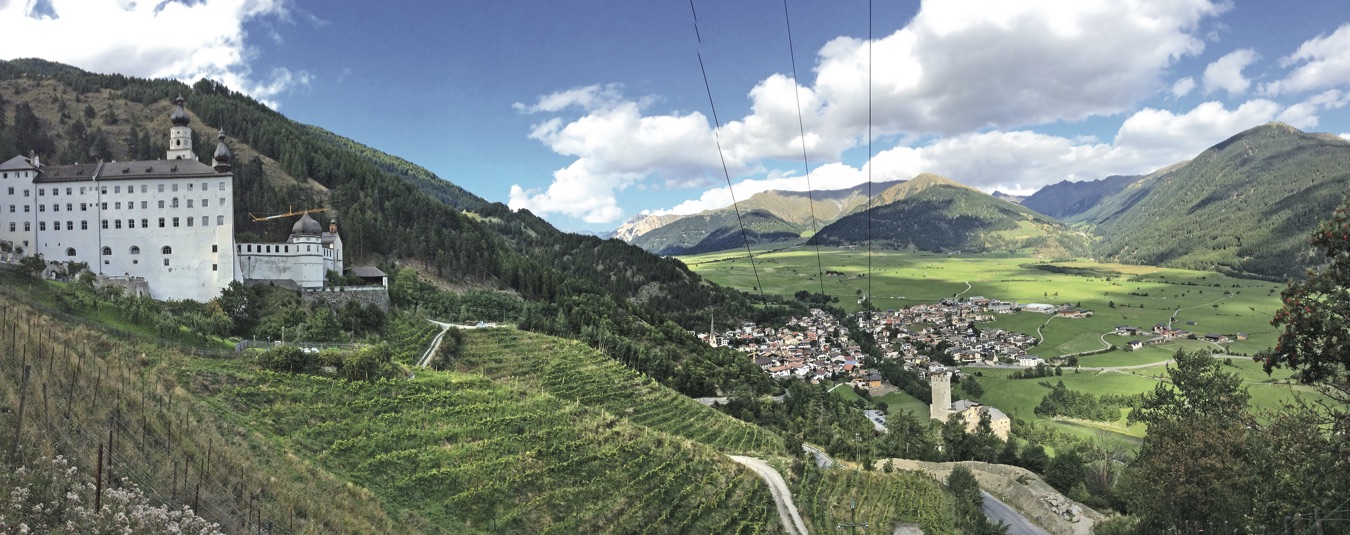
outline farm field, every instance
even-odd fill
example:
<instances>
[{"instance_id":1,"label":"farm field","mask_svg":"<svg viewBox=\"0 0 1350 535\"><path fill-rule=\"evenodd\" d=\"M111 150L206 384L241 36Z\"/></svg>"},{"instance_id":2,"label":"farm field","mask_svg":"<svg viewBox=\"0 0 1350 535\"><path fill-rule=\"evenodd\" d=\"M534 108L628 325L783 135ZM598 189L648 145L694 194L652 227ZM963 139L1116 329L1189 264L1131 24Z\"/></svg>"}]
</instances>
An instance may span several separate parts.
<instances>
[{"instance_id":1,"label":"farm field","mask_svg":"<svg viewBox=\"0 0 1350 535\"><path fill-rule=\"evenodd\" d=\"M1026 312L999 316L990 326L1034 335L1041 324L1045 341L1031 353L1051 357L1103 348L1102 336L1121 324L1144 328L1175 319L1175 326L1197 333L1248 334L1249 340L1227 344L1229 351L1252 353L1273 345L1277 334L1268 322L1279 306L1278 296L1283 284L1239 278L1209 272L1076 260L1050 261L1038 258L1002 254L954 255L874 250L870 261L872 267L871 290L876 308L889 309L934 302L953 295L988 297L1021 303L1070 304L1095 311L1091 318L1073 319ZM765 293L790 296L799 291L821 292L814 246L778 246L755 250L755 261ZM822 269L844 274L824 277L824 292L839 298L838 306L852 312L862 309L857 297L868 290L868 256L863 249L820 248ZM681 257L689 267L710 280L751 292L756 291L755 277L743 249ZM1170 343L1140 354L1141 359L1171 354L1179 347ZM1122 337L1107 336L1107 343L1128 341Z\"/></svg>"}]
</instances>

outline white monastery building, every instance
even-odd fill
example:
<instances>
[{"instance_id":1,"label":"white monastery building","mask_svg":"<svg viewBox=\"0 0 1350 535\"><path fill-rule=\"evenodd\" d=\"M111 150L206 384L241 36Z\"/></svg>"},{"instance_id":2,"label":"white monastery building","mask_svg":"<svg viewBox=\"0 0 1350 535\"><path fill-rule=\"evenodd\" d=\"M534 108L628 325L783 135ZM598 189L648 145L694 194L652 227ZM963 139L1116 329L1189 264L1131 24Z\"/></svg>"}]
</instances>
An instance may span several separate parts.
<instances>
[{"instance_id":1,"label":"white monastery building","mask_svg":"<svg viewBox=\"0 0 1350 535\"><path fill-rule=\"evenodd\" d=\"M211 166L196 160L189 121L181 95L171 118L169 149L164 160L142 161L100 161L95 163L43 166L36 156L17 156L0 164L0 240L27 255L40 254L49 262L86 262L90 270L105 280L143 281L153 299L190 299L205 302L215 297L232 281L284 282L303 288L322 288L327 270L343 271L343 248L334 222L326 232L307 214L294 226L292 236L284 243L234 244L232 156L221 131Z\"/></svg>"}]
</instances>

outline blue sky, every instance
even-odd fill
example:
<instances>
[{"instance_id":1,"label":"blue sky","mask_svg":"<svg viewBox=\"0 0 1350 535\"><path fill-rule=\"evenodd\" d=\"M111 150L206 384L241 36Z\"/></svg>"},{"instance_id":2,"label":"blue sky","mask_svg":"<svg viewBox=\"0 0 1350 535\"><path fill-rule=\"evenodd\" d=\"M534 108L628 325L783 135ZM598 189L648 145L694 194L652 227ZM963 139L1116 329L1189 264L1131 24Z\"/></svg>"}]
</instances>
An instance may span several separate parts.
<instances>
[{"instance_id":1,"label":"blue sky","mask_svg":"<svg viewBox=\"0 0 1350 535\"><path fill-rule=\"evenodd\" d=\"M1350 10L1339 2L1316 0L1298 2L1170 0L1156 2L955 0L873 2L869 43L867 1L788 2L798 81L793 82L783 1L695 2L702 45L696 39L688 0L627 1L359 2L340 0L233 0L159 1L0 0L0 58L39 56L94 71L194 80L205 75L252 95L288 115L413 161L489 200L531 210L565 229L605 230L641 213L689 213L730 203L721 161L726 159L737 199L768 189L806 189L804 151L814 189L837 188L934 172L988 191L1030 192L1048 183L1148 172L1184 159L1244 129L1278 119L1309 131L1350 134ZM702 55L720 123L718 152L698 55ZM51 39L50 35L87 35L97 39ZM867 120L867 87L872 91L872 120ZM873 158L868 159L868 124L873 132Z\"/></svg>"}]
</instances>

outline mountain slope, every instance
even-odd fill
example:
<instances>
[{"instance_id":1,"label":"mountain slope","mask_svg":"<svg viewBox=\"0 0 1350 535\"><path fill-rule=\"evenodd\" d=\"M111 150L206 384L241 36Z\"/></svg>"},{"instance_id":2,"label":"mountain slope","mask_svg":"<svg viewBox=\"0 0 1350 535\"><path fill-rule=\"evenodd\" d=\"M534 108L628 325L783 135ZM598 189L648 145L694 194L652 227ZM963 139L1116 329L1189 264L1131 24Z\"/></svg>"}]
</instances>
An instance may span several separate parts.
<instances>
[{"instance_id":1,"label":"mountain slope","mask_svg":"<svg viewBox=\"0 0 1350 535\"><path fill-rule=\"evenodd\" d=\"M1277 278L1297 276L1316 259L1307 251L1308 233L1336 207L1350 184L1350 142L1329 134L1307 134L1282 123L1273 123L1246 130L1207 150L1191 160L1147 176L1074 218L1093 227L1103 238L1096 248L1097 255L1117 261L1220 271Z\"/></svg>"},{"instance_id":2,"label":"mountain slope","mask_svg":"<svg viewBox=\"0 0 1350 535\"><path fill-rule=\"evenodd\" d=\"M869 188L867 183L844 189L808 192L784 191L775 190L758 193L738 203L736 207L730 206L667 220L627 241L646 250L663 255L693 254L742 247L744 243L736 216L737 207L744 222L746 236L752 244L797 239L815 229L819 229L845 215L867 205ZM871 192L881 192L902 182L871 183Z\"/></svg>"},{"instance_id":3,"label":"mountain slope","mask_svg":"<svg viewBox=\"0 0 1350 535\"><path fill-rule=\"evenodd\" d=\"M866 243L870 231L874 244L886 247L939 251L1029 250L1034 254L1045 256L1062 256L1086 252L1087 237L1024 207L994 198L975 189L935 175L925 174L885 192L879 197L894 200L885 204L874 203L870 215L865 211L858 211L822 229L810 242L825 245L844 245Z\"/></svg>"},{"instance_id":4,"label":"mountain slope","mask_svg":"<svg viewBox=\"0 0 1350 535\"><path fill-rule=\"evenodd\" d=\"M45 163L163 157L162 134L168 130L169 101L181 93L186 99L200 159L206 160L215 145L204 140L222 128L235 155L235 227L238 234L255 233L264 239L280 241L288 235L293 221L252 222L249 213L281 213L296 209L326 207L339 222L350 265L377 264L391 274L391 282L416 280L397 276L400 269L437 279L440 287L500 291L524 302L523 310L599 323L603 318L631 339L643 357L631 365L688 394L703 395L744 387L763 392L771 386L757 367L734 354L694 344L685 348L687 332L704 324L710 311L722 317L762 322L793 311L797 304L755 308L743 292L710 284L675 260L661 258L621 242L563 232L525 210L513 211L501 204L487 202L406 161L287 118L244 95L205 79L190 86L178 82L96 74L39 59L0 61L0 98L9 121L0 126L0 151L19 153L18 143L40 148ZM582 337L581 321L548 322L549 333L566 337ZM405 305L435 309L436 295L426 294Z\"/></svg>"},{"instance_id":5,"label":"mountain slope","mask_svg":"<svg viewBox=\"0 0 1350 535\"><path fill-rule=\"evenodd\" d=\"M1103 199L1119 192L1142 177L1134 176L1116 175L1097 180L1072 182L1067 180L1046 186L1022 200L1020 204L1042 214L1058 219L1065 219L1087 211L1096 206Z\"/></svg>"}]
</instances>

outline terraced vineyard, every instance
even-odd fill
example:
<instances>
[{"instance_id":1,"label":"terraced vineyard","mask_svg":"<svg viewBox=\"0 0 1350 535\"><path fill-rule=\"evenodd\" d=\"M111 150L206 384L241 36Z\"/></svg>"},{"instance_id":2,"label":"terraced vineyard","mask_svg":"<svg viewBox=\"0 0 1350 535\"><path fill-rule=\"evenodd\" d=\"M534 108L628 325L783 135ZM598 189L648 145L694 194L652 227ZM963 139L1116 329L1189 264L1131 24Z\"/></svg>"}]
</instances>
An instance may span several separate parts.
<instances>
[{"instance_id":1,"label":"terraced vineyard","mask_svg":"<svg viewBox=\"0 0 1350 535\"><path fill-rule=\"evenodd\" d=\"M376 383L345 382L321 377L263 372L215 396L255 428L278 439L300 454L338 476L369 489L400 522L422 532L585 533L774 533L780 529L767 487L750 472L709 447L634 424L589 403L563 399L537 389L525 381L491 379L458 373L419 373L416 380L389 380Z\"/></svg>"},{"instance_id":2,"label":"terraced vineyard","mask_svg":"<svg viewBox=\"0 0 1350 535\"><path fill-rule=\"evenodd\" d=\"M951 533L953 522L953 506L942 484L924 473L911 471L898 471L891 473L836 468L823 470L808 468L800 479L792 487L798 508L811 531L823 533L833 531L838 524L851 522L850 502L856 503L856 522L869 524L866 528L859 526L856 533L891 534L895 524L901 522L919 524L927 534Z\"/></svg>"},{"instance_id":3,"label":"terraced vineyard","mask_svg":"<svg viewBox=\"0 0 1350 535\"><path fill-rule=\"evenodd\" d=\"M581 343L513 329L500 328L466 331L464 354L454 364L455 369L496 378L513 377L563 399L602 409L635 423L705 444L725 453L756 453L782 456L784 447L780 437L757 426L731 418L678 393L630 369Z\"/></svg>"}]
</instances>

